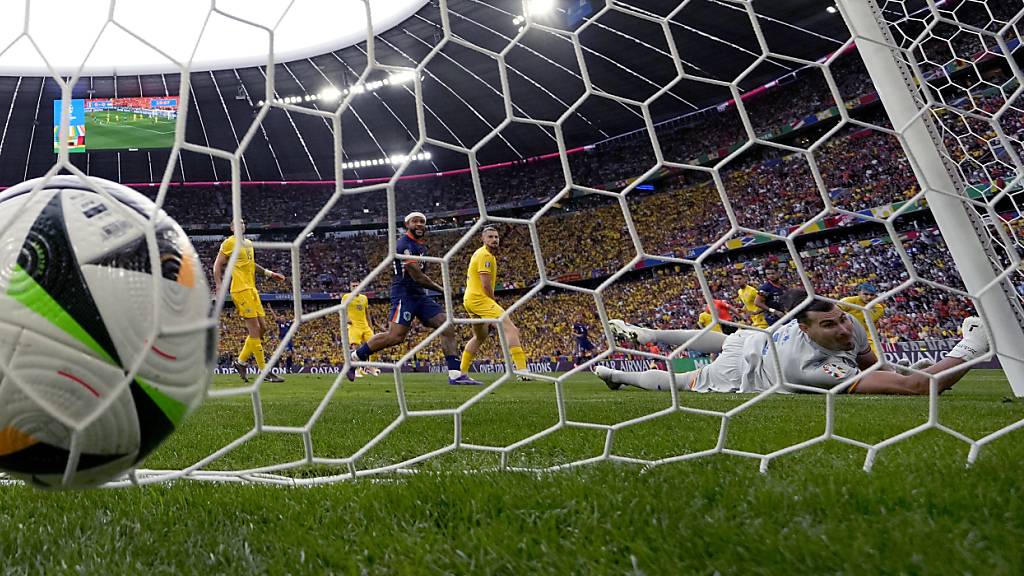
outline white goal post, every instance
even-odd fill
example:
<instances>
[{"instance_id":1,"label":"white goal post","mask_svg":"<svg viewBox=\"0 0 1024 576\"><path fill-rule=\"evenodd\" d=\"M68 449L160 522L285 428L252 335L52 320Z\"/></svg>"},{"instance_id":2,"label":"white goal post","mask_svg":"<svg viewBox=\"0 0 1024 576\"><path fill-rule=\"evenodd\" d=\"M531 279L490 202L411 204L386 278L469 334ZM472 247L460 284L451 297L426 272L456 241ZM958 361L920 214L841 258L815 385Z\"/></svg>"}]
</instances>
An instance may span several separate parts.
<instances>
[{"instance_id":1,"label":"white goal post","mask_svg":"<svg viewBox=\"0 0 1024 576\"><path fill-rule=\"evenodd\" d=\"M921 82L924 95L930 95L924 82L910 67L914 57L913 53L899 51L876 0L839 0L839 7L857 43L857 47L894 129L901 134L900 140L937 224L943 235L968 292L976 299L979 315L984 317L993 337L993 348L1016 396L1024 397L1024 318L1020 301L1006 277L1020 267L1019 255L1014 251L1009 252L1011 259L1006 270L993 253L989 233L981 222L966 193L967 188L944 149L931 112L936 103L916 96L917 81Z\"/></svg>"}]
</instances>

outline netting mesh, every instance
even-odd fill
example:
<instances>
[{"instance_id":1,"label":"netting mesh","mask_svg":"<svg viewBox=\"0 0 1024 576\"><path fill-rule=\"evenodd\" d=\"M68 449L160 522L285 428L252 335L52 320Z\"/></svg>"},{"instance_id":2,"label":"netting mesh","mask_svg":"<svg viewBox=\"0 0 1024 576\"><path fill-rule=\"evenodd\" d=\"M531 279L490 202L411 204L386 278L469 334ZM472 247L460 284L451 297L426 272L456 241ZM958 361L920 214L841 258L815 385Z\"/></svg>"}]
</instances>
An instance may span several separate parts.
<instances>
[{"instance_id":1,"label":"netting mesh","mask_svg":"<svg viewBox=\"0 0 1024 576\"><path fill-rule=\"evenodd\" d=\"M474 322L458 306L460 279L481 226L497 223L515 258L530 265L510 271L509 282L524 288L506 308L527 333L545 330L546 311L570 309L600 325L603 342L594 357L561 375L531 374L551 384L551 423L527 436L480 443L471 431L473 409L514 379L507 343L498 323L505 374L455 406L436 406L408 395L401 368L436 347L436 333L422 335L400 355L374 364L393 374L396 410L358 433L359 447L345 453L323 448L325 421L345 416L345 407L332 403L345 381L339 373L305 423L285 426L269 423L261 393L266 372L248 386L213 388L209 398L251 397L252 427L182 470L137 470L121 483L146 483L178 478L309 484L421 469L426 461L459 453L456 466L465 469L554 470L607 460L651 466L724 454L752 458L764 468L777 457L832 440L864 449L868 469L879 450L932 428L966 442L973 460L983 445L1023 425L1024 419L973 439L943 424L934 387L928 417L920 426L871 443L835 433L835 399L851 382L823 391L822 429L803 441L760 452L732 448L730 430L747 415L769 409L779 387L757 395L723 400L721 409L693 408L674 386L660 409L608 423L588 422L585 410L573 404L572 378L623 352L644 365L687 357L688 345L670 351L634 348L616 340L607 322L618 317L650 325L694 328L698 312L728 291L720 283L731 273L776 268L788 283L830 300L845 277L872 278L880 287L877 303L907 302L893 323L939 338L969 313L988 314L964 285L946 246L966 230L940 230L921 222L927 196L914 177L915 159L904 156L906 125L893 125L884 111L854 112L874 92L855 47L864 39L850 35L818 59L795 56L788 45L769 45L764 30L792 25L766 13L761 2L723 1L664 3L655 7L610 1L571 27L558 26L531 12L532 2L499 6L442 0L423 9L440 24L429 51L419 59L388 43L388 61L378 61L375 50L384 40L367 34L364 65L351 84L364 87L389 74L408 75L406 104L415 108L416 125L403 125L411 139L388 181L359 187L346 184L345 126L361 120L352 104L369 90L346 90L335 107L291 101L275 90L275 75L291 72L268 57L265 94L247 96L262 103L251 126L234 126L237 149L222 149L187 141L184 126L202 119L187 113L188 92L184 89L175 145L157 200L165 203L178 151L227 160L231 167L230 209L235 222L252 210L241 187L246 150L268 114L284 112L291 123L322 122L332 130L335 187L298 235L284 242L256 241L256 252L290 264L294 322L267 365L281 362L288 342L317 322L345 323L347 302L317 309L302 302L313 230L340 205L386 201L387 245L367 248L373 266L355 293L386 285L395 256L396 223L408 209L428 210L402 180L418 155L443 149L464 156L478 218L470 227L433 234L430 257L411 257L441 270L449 319L460 326ZM933 119L945 159L963 189L941 192L967 199L998 278L983 289L1016 294L1020 250L1021 72L1012 55L1017 53L1021 7L1011 2L887 0L877 8L894 45L889 47L911 76L911 91L922 114ZM558 157L523 169L521 187L539 186L535 208L504 217L480 159L496 157L512 130L549 140ZM616 440L625 432L681 415L716 421L719 433L708 442L654 458L622 453ZM393 462L367 457L401 429L416 430L420 421L451 428L450 441ZM577 430L604 435L603 451L583 458L536 460L512 456ZM610 112L632 118L636 132L597 147L599 161L582 161L566 144L585 126L604 134L600 117ZM435 115L425 82L445 84L447 99L473 89L501 103L494 118L468 104L459 119ZM301 455L287 462L236 465L232 455L275 438L301 444ZM745 99L765 71L802 82L813 102L794 102L768 94ZM708 62L691 62L679 48L682 34L743 55L722 60L714 70ZM510 29L489 31L484 41L469 42L470 9L507 10ZM805 114L840 120L787 145L776 141L771 126L799 124ZM685 108L691 91L722 106L663 123L667 111ZM643 185L669 173L679 187L653 201ZM559 68L573 88L542 85L531 69ZM704 28L709 11L739 33L723 38ZM273 37L274 29L255 25L211 4L210 12ZM771 241L777 247L751 261L734 250ZM650 262L657 264L642 290L626 276ZM910 294L946 303L939 313L914 306ZM570 198L586 206L585 220L560 211ZM851 231L807 241L805 233L845 226ZM643 68L615 53L617 42L631 46L622 52L645 59ZM602 271L596 283L578 283L581 269ZM210 319L219 320L226 294L221 291ZM558 105L531 109L539 93ZM54 172L71 165L64 145ZM875 342L885 340L879 325L868 321ZM582 242L602 247L596 254L578 249ZM546 56L552 49L572 56L557 61ZM1012 353L1013 343L996 343L999 353ZM341 330L339 349L349 349L348 334ZM849 2L839 2L839 16L848 17ZM366 21L373 20L373 3L365 2ZM70 82L55 76L70 97ZM636 304L652 293L658 301ZM853 148L875 151L866 158ZM119 26L113 10L108 26ZM497 72L481 79L481 69Z\"/></svg>"}]
</instances>

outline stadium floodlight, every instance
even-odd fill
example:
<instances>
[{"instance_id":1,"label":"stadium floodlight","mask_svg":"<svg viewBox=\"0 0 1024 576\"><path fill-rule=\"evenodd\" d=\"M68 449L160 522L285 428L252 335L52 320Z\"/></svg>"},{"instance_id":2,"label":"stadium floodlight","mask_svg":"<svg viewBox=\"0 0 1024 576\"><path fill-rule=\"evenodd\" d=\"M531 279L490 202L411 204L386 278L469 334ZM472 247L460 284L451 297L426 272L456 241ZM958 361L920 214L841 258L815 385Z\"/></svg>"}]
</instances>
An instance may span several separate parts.
<instances>
[{"instance_id":1,"label":"stadium floodlight","mask_svg":"<svg viewBox=\"0 0 1024 576\"><path fill-rule=\"evenodd\" d=\"M555 4L555 0L529 0L527 3L527 9L529 14L535 17L545 15L553 11Z\"/></svg>"},{"instance_id":2,"label":"stadium floodlight","mask_svg":"<svg viewBox=\"0 0 1024 576\"><path fill-rule=\"evenodd\" d=\"M319 98L329 102L337 100L343 93L336 88L337 87L331 86L326 88L319 93Z\"/></svg>"},{"instance_id":3,"label":"stadium floodlight","mask_svg":"<svg viewBox=\"0 0 1024 576\"><path fill-rule=\"evenodd\" d=\"M398 72L390 75L389 80L392 85L401 84L412 81L415 77L415 72L411 70L405 70L407 71Z\"/></svg>"}]
</instances>

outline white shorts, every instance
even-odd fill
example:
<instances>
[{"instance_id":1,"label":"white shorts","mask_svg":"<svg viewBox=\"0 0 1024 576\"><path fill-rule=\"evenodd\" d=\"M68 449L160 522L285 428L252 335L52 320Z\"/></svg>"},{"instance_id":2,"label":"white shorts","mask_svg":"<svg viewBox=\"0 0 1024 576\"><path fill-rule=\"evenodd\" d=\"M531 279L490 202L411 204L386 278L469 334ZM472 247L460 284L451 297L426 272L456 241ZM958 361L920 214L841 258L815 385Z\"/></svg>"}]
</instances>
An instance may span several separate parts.
<instances>
[{"instance_id":1,"label":"white shorts","mask_svg":"<svg viewBox=\"0 0 1024 576\"><path fill-rule=\"evenodd\" d=\"M748 330L740 330L730 335L723 342L722 351L711 364L699 370L691 380L689 384L690 390L698 392L738 392L741 388L745 364L743 351L745 341L759 332Z\"/></svg>"}]
</instances>

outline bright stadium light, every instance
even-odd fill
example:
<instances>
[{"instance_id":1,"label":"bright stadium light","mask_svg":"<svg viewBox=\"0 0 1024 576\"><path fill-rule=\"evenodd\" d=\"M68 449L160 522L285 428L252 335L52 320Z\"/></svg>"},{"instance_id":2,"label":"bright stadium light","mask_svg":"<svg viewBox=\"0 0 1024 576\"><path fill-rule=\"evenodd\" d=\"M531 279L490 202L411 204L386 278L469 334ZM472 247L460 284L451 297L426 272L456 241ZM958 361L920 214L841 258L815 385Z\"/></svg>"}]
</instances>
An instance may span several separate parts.
<instances>
[{"instance_id":1,"label":"bright stadium light","mask_svg":"<svg viewBox=\"0 0 1024 576\"><path fill-rule=\"evenodd\" d=\"M331 86L323 90L319 93L319 98L328 102L336 100L341 96L342 92L335 87Z\"/></svg>"},{"instance_id":2,"label":"bright stadium light","mask_svg":"<svg viewBox=\"0 0 1024 576\"><path fill-rule=\"evenodd\" d=\"M390 75L388 79L392 85L400 84L412 81L415 77L415 72L411 70L399 72Z\"/></svg>"},{"instance_id":3,"label":"bright stadium light","mask_svg":"<svg viewBox=\"0 0 1024 576\"><path fill-rule=\"evenodd\" d=\"M431 156L430 152L421 152L411 155L397 154L385 157L381 157L369 159L355 160L342 163L342 169L346 169L392 165L396 166L407 160L419 162L430 160Z\"/></svg>"},{"instance_id":4,"label":"bright stadium light","mask_svg":"<svg viewBox=\"0 0 1024 576\"><path fill-rule=\"evenodd\" d=\"M549 13L555 8L555 0L530 0L527 4L529 14L533 16L541 16Z\"/></svg>"},{"instance_id":5,"label":"bright stadium light","mask_svg":"<svg viewBox=\"0 0 1024 576\"><path fill-rule=\"evenodd\" d=\"M409 82L416 78L416 71L407 70L391 74L383 79L363 84L357 84L341 89L332 86L322 89L319 93L285 97L274 102L292 103L311 102L321 100L332 102L349 93L356 94L375 91L387 86L395 86Z\"/></svg>"}]
</instances>

